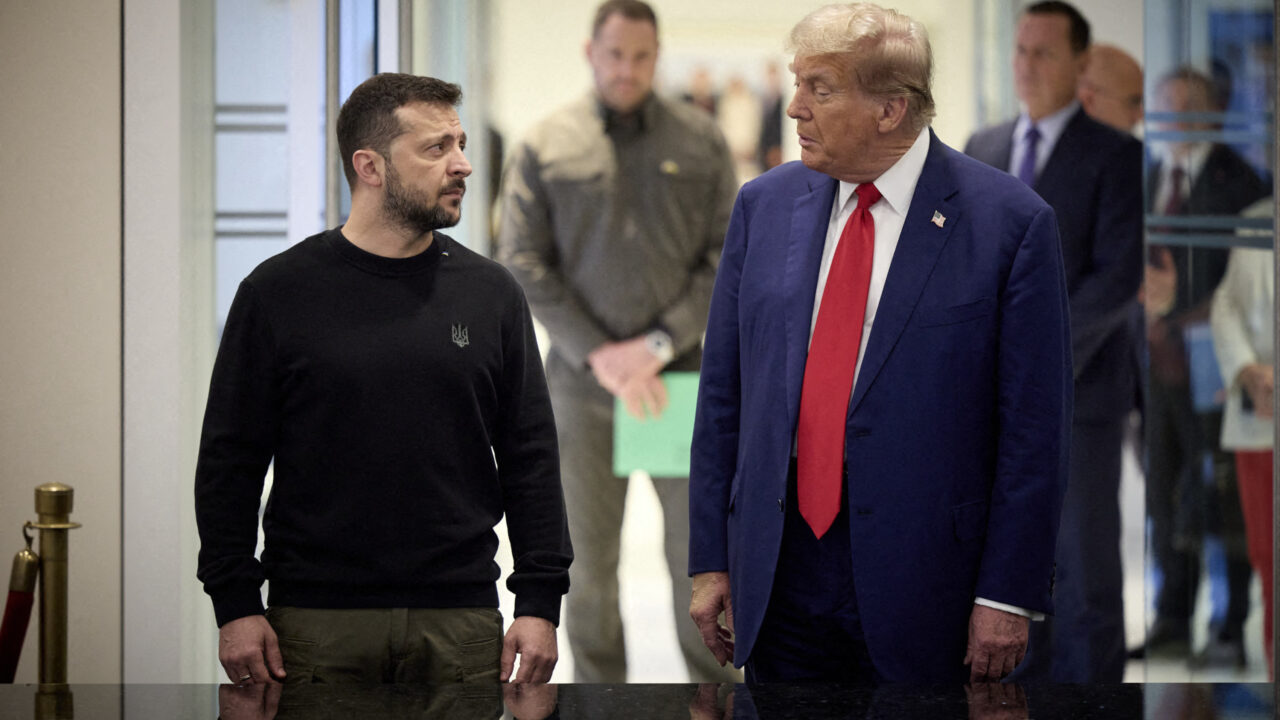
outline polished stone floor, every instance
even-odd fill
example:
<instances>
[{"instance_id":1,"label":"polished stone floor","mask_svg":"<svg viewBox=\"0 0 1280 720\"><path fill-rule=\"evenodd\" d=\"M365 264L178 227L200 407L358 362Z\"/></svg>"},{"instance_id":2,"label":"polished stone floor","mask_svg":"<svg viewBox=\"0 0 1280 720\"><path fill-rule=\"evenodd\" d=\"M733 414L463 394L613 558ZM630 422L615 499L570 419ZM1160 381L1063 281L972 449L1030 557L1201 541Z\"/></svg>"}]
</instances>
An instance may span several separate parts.
<instances>
[{"instance_id":1,"label":"polished stone floor","mask_svg":"<svg viewBox=\"0 0 1280 720\"><path fill-rule=\"evenodd\" d=\"M59 693L42 693L33 685L0 685L0 718L127 720L265 720L362 718L373 720L410 718L464 720L571 718L577 719L648 718L775 720L954 720L1019 720L1033 718L1084 720L1183 719L1260 720L1273 717L1270 685L1149 683L1100 686L990 687L984 688L896 685L871 688L814 685L774 686L660 684L503 686L495 684L439 687L425 686L361 686L243 687L203 685L74 685Z\"/></svg>"}]
</instances>

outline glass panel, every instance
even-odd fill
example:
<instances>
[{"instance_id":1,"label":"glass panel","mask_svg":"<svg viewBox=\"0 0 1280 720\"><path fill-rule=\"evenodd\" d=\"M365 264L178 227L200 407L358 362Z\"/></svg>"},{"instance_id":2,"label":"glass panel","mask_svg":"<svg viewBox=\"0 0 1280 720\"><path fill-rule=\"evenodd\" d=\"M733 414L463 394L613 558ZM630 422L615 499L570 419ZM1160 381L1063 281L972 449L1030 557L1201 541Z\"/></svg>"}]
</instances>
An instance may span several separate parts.
<instances>
[{"instance_id":1,"label":"glass panel","mask_svg":"<svg viewBox=\"0 0 1280 720\"><path fill-rule=\"evenodd\" d=\"M325 0L286 3L280 0L217 0L216 73L216 185L217 327L221 328L233 293L240 280L265 258L323 229L324 205L323 195L325 158L334 146L325 138L324 76L325 58ZM377 41L375 0L340 0L339 5L339 101L373 72ZM342 179L341 219L349 212L349 193Z\"/></svg>"},{"instance_id":2,"label":"glass panel","mask_svg":"<svg viewBox=\"0 0 1280 720\"><path fill-rule=\"evenodd\" d=\"M1271 396L1274 288L1272 248L1273 18L1271 2L1208 0L1146 2L1146 184L1147 275L1144 290L1149 371L1145 411L1148 523L1148 644L1146 678L1153 681L1266 681L1262 584L1253 577L1270 578Z\"/></svg>"},{"instance_id":3,"label":"glass panel","mask_svg":"<svg viewBox=\"0 0 1280 720\"><path fill-rule=\"evenodd\" d=\"M469 190L464 203L460 223L444 232L469 248L486 255L490 252L494 224L491 210L496 194L502 159L502 142L490 113L489 87L493 74L489 57L491 16L494 12L490 0L404 0L412 5L412 72L459 84L463 89L463 102L457 109L461 123L468 135L467 156L474 169L467 181ZM531 42L543 42L544 38L531 38Z\"/></svg>"}]
</instances>

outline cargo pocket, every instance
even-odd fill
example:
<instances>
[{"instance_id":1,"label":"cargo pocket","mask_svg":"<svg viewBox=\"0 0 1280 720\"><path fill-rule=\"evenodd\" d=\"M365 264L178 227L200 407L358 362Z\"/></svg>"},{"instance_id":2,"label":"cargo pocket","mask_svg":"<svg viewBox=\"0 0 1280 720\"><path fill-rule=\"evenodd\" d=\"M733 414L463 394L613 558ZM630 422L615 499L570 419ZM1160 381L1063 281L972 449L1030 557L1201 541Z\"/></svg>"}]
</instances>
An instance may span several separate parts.
<instances>
[{"instance_id":1,"label":"cargo pocket","mask_svg":"<svg viewBox=\"0 0 1280 720\"><path fill-rule=\"evenodd\" d=\"M457 681L465 683L474 682L496 682L499 678L499 666L501 659L501 639L496 636L483 639L464 642L457 647Z\"/></svg>"},{"instance_id":2,"label":"cargo pocket","mask_svg":"<svg viewBox=\"0 0 1280 720\"><path fill-rule=\"evenodd\" d=\"M295 619L295 607L269 607L265 613L266 618L276 633L285 668L284 685L301 685L315 683L316 655L317 642L302 631Z\"/></svg>"}]
</instances>

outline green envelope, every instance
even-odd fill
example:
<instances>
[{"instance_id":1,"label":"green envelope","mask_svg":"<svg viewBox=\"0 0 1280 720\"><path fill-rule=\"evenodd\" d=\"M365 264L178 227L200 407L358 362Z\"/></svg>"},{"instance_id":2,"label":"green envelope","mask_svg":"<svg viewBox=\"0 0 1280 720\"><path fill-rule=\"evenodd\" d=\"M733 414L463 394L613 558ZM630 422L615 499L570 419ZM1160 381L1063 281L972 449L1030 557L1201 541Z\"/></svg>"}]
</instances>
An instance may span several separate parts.
<instances>
[{"instance_id":1,"label":"green envelope","mask_svg":"<svg viewBox=\"0 0 1280 720\"><path fill-rule=\"evenodd\" d=\"M621 400L615 398L613 462L614 475L625 476L636 470L645 470L650 476L665 477L687 477L689 473L690 454L699 376L697 372L671 372L661 374L668 393L668 406L660 417L639 420L629 414Z\"/></svg>"}]
</instances>

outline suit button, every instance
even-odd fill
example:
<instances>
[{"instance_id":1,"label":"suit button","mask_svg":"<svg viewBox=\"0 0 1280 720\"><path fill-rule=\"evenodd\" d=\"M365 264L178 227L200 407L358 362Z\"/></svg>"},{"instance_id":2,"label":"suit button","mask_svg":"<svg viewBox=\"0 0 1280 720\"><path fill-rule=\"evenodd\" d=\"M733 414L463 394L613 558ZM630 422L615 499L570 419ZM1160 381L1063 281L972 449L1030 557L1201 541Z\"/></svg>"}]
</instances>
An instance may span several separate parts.
<instances>
[{"instance_id":1,"label":"suit button","mask_svg":"<svg viewBox=\"0 0 1280 720\"><path fill-rule=\"evenodd\" d=\"M780 512L785 512L785 504L783 498L778 498L777 501L778 508Z\"/></svg>"}]
</instances>

